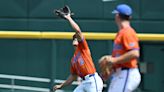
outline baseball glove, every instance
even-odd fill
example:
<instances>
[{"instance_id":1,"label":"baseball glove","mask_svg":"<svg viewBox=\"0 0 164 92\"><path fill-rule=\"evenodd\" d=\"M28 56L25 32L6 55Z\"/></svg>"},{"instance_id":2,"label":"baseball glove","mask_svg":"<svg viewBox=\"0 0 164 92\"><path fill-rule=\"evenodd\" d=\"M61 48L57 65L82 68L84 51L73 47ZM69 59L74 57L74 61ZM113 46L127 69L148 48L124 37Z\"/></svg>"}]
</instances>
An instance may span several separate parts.
<instances>
[{"instance_id":1,"label":"baseball glove","mask_svg":"<svg viewBox=\"0 0 164 92\"><path fill-rule=\"evenodd\" d=\"M73 14L70 9L69 6L65 5L65 7L59 9L55 9L53 12L53 13L61 18L66 19L65 16L69 14L72 15L73 15Z\"/></svg>"},{"instance_id":2,"label":"baseball glove","mask_svg":"<svg viewBox=\"0 0 164 92\"><path fill-rule=\"evenodd\" d=\"M101 76L104 81L106 81L112 73L113 69L112 70L113 65L108 63L107 59L108 60L109 60L111 56L109 55L104 55L106 56L102 56L99 61L100 73Z\"/></svg>"}]
</instances>

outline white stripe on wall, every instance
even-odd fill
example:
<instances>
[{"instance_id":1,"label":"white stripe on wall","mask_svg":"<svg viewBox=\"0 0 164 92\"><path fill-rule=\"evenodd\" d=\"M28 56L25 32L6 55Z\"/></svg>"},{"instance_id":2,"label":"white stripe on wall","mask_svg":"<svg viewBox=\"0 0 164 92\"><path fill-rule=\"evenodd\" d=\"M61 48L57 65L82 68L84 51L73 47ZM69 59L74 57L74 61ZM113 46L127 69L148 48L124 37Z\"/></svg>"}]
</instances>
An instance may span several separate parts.
<instances>
[{"instance_id":1,"label":"white stripe on wall","mask_svg":"<svg viewBox=\"0 0 164 92\"><path fill-rule=\"evenodd\" d=\"M35 91L42 92L49 92L51 91L47 88L42 88L36 87L22 86L14 85L0 84L0 88L3 88L12 89L10 88L14 89L27 90Z\"/></svg>"}]
</instances>

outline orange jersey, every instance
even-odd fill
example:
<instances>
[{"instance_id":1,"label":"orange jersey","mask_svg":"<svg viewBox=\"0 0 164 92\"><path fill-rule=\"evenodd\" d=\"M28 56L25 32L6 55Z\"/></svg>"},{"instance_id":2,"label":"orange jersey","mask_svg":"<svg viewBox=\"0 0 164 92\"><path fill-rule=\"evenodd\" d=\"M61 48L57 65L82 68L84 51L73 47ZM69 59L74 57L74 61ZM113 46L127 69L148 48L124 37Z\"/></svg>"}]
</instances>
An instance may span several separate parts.
<instances>
[{"instance_id":1,"label":"orange jersey","mask_svg":"<svg viewBox=\"0 0 164 92\"><path fill-rule=\"evenodd\" d=\"M79 43L77 48L71 61L71 72L72 74L76 74L81 77L83 78L85 76L89 74L94 74L96 71L95 67L93 63L90 51L87 43L84 37L83 36L83 40L80 42Z\"/></svg>"},{"instance_id":2,"label":"orange jersey","mask_svg":"<svg viewBox=\"0 0 164 92\"><path fill-rule=\"evenodd\" d=\"M114 43L112 55L114 57L120 57L118 56L122 55L127 52L131 50L139 50L139 46L138 41L139 41L137 37L136 32L130 27L126 27L128 28L124 28L120 30L116 36L115 41L114 39ZM120 64L116 64L115 66L116 68L121 67L132 68L136 68L137 66L137 59L130 59L132 60L125 62L127 63Z\"/></svg>"}]
</instances>

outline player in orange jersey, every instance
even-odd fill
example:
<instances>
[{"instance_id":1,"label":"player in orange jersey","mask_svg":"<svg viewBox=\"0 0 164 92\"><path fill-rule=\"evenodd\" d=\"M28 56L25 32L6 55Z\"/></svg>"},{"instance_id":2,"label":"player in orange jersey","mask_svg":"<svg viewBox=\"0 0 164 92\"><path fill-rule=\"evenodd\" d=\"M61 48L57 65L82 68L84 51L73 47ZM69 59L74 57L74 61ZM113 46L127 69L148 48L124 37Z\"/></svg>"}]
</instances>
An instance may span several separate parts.
<instances>
[{"instance_id":1,"label":"player in orange jersey","mask_svg":"<svg viewBox=\"0 0 164 92\"><path fill-rule=\"evenodd\" d=\"M71 18L70 14L67 15L65 15L65 17L69 22L74 30L76 31L74 35L73 36L73 46L75 47L75 51L71 61L71 70L70 68L71 73L67 80L63 83L59 85L55 85L53 89L55 90L60 89L70 84L75 80L76 80L79 75L82 79L82 82L80 84L73 92L102 92L103 87L103 83L101 78L100 77L97 73L91 56L90 50L88 46L87 42L85 38L82 34L81 30L75 21Z\"/></svg>"},{"instance_id":2,"label":"player in orange jersey","mask_svg":"<svg viewBox=\"0 0 164 92\"><path fill-rule=\"evenodd\" d=\"M115 22L116 22L119 29L119 30L114 40L113 50L112 52L112 56L109 55L107 59L108 59L107 61L109 65L113 64L113 73L111 78L111 82L109 87L108 92L131 92L135 90L138 86L141 80L141 77L138 69L137 60L139 57L140 56L139 51L139 45L137 36L135 30L130 26L130 22L132 11L131 7L125 4L121 4L116 7L116 8L112 13L116 14L115 15Z\"/></svg>"}]
</instances>

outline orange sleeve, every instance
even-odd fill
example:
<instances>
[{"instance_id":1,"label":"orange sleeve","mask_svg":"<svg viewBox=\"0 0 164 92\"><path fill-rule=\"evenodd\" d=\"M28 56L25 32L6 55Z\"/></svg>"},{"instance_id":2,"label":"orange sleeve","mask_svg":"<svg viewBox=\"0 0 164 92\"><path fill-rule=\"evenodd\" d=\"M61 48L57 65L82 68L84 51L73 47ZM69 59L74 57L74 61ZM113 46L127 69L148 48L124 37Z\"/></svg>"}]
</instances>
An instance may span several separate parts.
<instances>
[{"instance_id":1,"label":"orange sleeve","mask_svg":"<svg viewBox=\"0 0 164 92\"><path fill-rule=\"evenodd\" d=\"M84 36L83 37L82 41L79 42L80 47L83 49L88 49L88 45L86 40Z\"/></svg>"},{"instance_id":2,"label":"orange sleeve","mask_svg":"<svg viewBox=\"0 0 164 92\"><path fill-rule=\"evenodd\" d=\"M122 42L125 49L128 50L139 49L138 39L135 33L131 32L126 32L128 33L124 33L124 35L122 37Z\"/></svg>"},{"instance_id":3,"label":"orange sleeve","mask_svg":"<svg viewBox=\"0 0 164 92\"><path fill-rule=\"evenodd\" d=\"M76 73L74 67L73 69L72 63L70 69L71 74L75 74Z\"/></svg>"}]
</instances>

